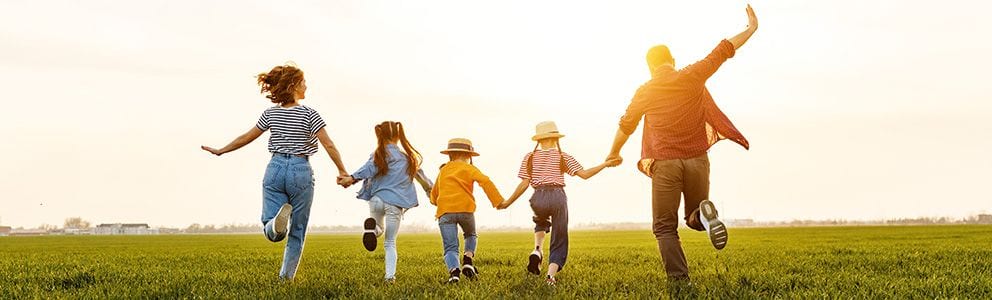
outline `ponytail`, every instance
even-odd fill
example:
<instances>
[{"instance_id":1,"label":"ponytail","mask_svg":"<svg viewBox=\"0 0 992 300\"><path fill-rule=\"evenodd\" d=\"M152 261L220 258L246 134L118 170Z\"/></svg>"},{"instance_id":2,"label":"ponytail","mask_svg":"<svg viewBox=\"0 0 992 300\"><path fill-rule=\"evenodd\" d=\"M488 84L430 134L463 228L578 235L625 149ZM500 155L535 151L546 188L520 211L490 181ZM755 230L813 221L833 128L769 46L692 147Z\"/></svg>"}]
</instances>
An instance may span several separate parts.
<instances>
[{"instance_id":1,"label":"ponytail","mask_svg":"<svg viewBox=\"0 0 992 300\"><path fill-rule=\"evenodd\" d=\"M420 153L413 147L406 137L405 134L402 123L398 122L395 122L396 130L399 140L405 151L407 155L407 173L412 181L416 176L417 172L419 169L422 162L422 157Z\"/></svg>"},{"instance_id":2,"label":"ponytail","mask_svg":"<svg viewBox=\"0 0 992 300\"><path fill-rule=\"evenodd\" d=\"M533 178L533 160L535 155L536 155L540 142L538 141L533 150L530 156L528 156L527 165L527 173L529 178Z\"/></svg>"},{"instance_id":3,"label":"ponytail","mask_svg":"<svg viewBox=\"0 0 992 300\"><path fill-rule=\"evenodd\" d=\"M376 177L383 176L388 174L388 163L387 158L388 156L387 145L394 141L398 140L404 149L408 163L406 171L412 181L415 177L422 161L422 157L418 151L413 147L407 139L401 122L385 121L375 126L375 131L378 141L378 145L373 156L373 159L377 169Z\"/></svg>"},{"instance_id":4,"label":"ponytail","mask_svg":"<svg viewBox=\"0 0 992 300\"><path fill-rule=\"evenodd\" d=\"M377 147L373 155L373 161L377 169L376 177L384 176L388 174L388 160L387 162L388 153L386 147L390 141L393 133L389 120L375 126L375 131L377 138Z\"/></svg>"}]
</instances>

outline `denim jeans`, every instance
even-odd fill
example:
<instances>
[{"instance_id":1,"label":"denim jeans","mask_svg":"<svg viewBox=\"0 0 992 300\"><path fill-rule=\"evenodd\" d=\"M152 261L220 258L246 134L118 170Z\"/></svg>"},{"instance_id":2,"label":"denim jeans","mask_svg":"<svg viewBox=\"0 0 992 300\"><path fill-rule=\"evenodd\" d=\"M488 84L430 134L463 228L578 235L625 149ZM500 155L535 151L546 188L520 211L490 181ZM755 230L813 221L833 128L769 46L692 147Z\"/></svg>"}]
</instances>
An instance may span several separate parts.
<instances>
[{"instance_id":1,"label":"denim jeans","mask_svg":"<svg viewBox=\"0 0 992 300\"><path fill-rule=\"evenodd\" d=\"M396 242L401 219L406 209L385 203L380 197L373 196L369 202L370 212L371 217L375 219L378 226L383 227L383 231L378 231L377 235L385 235L383 246L385 253L385 274L384 278L394 278L395 276L398 257L397 253Z\"/></svg>"},{"instance_id":2,"label":"denim jeans","mask_svg":"<svg viewBox=\"0 0 992 300\"><path fill-rule=\"evenodd\" d=\"M313 196L314 186L313 172L307 158L292 155L274 154L266 170L263 181L263 196L261 221L264 226L264 232L267 238L273 241L277 239L274 232L274 218L283 204L288 203L293 206L289 225L288 240L286 244L281 268L279 276L284 279L293 279L298 267L304 244Z\"/></svg>"},{"instance_id":3,"label":"denim jeans","mask_svg":"<svg viewBox=\"0 0 992 300\"><path fill-rule=\"evenodd\" d=\"M554 263L558 265L560 270L564 268L567 259L568 253L569 238L568 233L568 218L567 197L562 187L548 186L534 187L536 188L530 200L530 204L534 213L533 221L535 222L535 227L534 232L538 232L542 231L551 233L549 263Z\"/></svg>"},{"instance_id":4,"label":"denim jeans","mask_svg":"<svg viewBox=\"0 0 992 300\"><path fill-rule=\"evenodd\" d=\"M477 236L474 215L473 213L447 213L438 218L438 223L443 243L444 255L444 260L448 270L454 269L459 267L459 255L458 227L460 226L464 234L465 246L464 252L470 252L475 253L477 244Z\"/></svg>"}]
</instances>

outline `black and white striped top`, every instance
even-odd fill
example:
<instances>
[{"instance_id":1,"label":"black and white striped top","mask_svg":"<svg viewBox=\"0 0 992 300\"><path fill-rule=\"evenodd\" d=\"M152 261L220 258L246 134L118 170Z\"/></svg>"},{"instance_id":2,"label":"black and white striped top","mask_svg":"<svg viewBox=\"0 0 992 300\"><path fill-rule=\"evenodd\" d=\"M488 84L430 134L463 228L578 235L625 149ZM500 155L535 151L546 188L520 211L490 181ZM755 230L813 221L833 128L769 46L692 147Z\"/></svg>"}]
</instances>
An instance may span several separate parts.
<instances>
[{"instance_id":1,"label":"black and white striped top","mask_svg":"<svg viewBox=\"0 0 992 300\"><path fill-rule=\"evenodd\" d=\"M316 132L325 127L325 123L316 110L302 105L285 108L277 105L264 111L256 125L261 131L272 130L268 143L268 150L272 153L311 155L317 152L317 141Z\"/></svg>"}]
</instances>

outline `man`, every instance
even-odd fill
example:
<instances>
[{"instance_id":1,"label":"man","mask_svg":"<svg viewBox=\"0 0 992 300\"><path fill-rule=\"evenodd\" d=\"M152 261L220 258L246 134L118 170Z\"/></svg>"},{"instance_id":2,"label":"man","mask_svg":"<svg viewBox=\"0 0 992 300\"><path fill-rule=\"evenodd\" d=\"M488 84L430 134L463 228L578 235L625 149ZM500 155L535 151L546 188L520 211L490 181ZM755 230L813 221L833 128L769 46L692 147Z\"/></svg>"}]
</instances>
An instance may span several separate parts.
<instances>
[{"instance_id":1,"label":"man","mask_svg":"<svg viewBox=\"0 0 992 300\"><path fill-rule=\"evenodd\" d=\"M707 231L714 246L719 250L727 244L727 230L717 218L717 210L708 199L709 185L709 165L707 150L720 139L729 139L748 149L748 142L716 105L705 86L705 81L750 38L757 28L757 19L749 4L746 9L749 20L746 30L720 43L707 57L680 70L674 68L674 60L666 46L660 45L649 50L646 58L653 78L639 88L621 119L608 160L620 160L619 152L644 116L642 158L638 163L638 169L652 179L652 196L653 228L668 277L674 280L688 280L688 269L677 231L680 196L684 196L686 226L698 231Z\"/></svg>"}]
</instances>

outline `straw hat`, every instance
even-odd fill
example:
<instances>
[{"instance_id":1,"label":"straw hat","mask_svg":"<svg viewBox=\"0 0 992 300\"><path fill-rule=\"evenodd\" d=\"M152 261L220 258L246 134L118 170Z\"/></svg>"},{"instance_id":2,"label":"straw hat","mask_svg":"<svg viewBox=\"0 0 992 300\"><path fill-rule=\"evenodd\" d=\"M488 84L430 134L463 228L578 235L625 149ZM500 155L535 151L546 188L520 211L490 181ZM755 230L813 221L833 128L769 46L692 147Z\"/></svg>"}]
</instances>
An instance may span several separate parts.
<instances>
[{"instance_id":1,"label":"straw hat","mask_svg":"<svg viewBox=\"0 0 992 300\"><path fill-rule=\"evenodd\" d=\"M553 121L545 121L538 124L537 125L535 130L536 134L532 137L532 140L536 141L549 138L561 138L565 136L565 135L559 133L558 129L556 125Z\"/></svg>"},{"instance_id":2,"label":"straw hat","mask_svg":"<svg viewBox=\"0 0 992 300\"><path fill-rule=\"evenodd\" d=\"M459 152L471 154L469 155L473 156L479 156L480 154L474 151L472 143L469 139L461 138L454 138L449 140L448 144L448 148L440 152L443 154L450 154Z\"/></svg>"}]
</instances>

